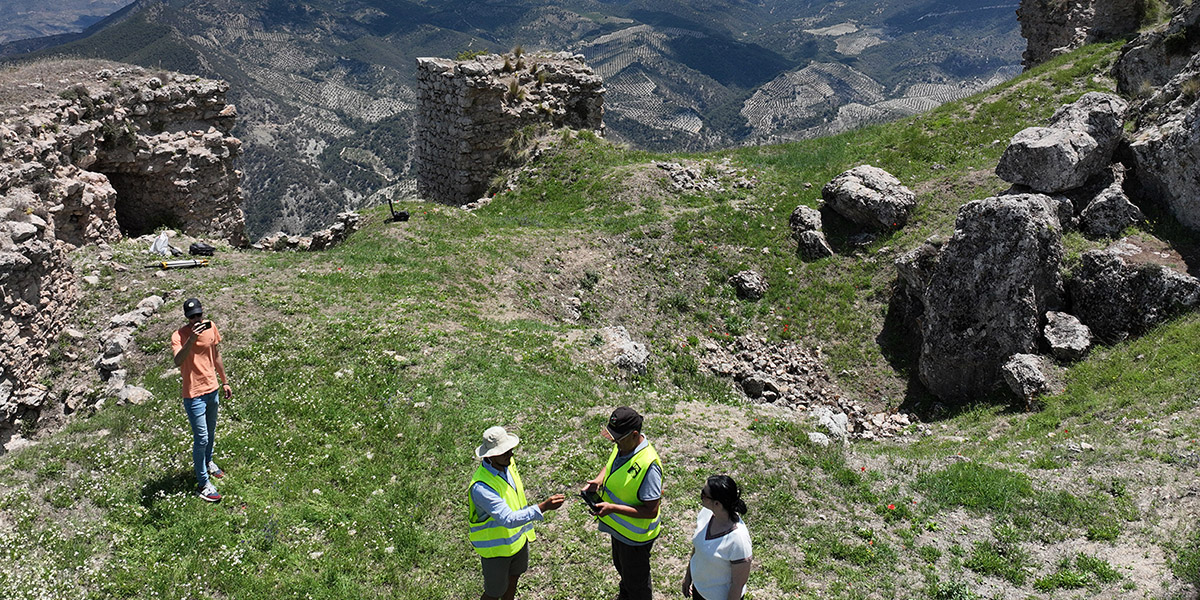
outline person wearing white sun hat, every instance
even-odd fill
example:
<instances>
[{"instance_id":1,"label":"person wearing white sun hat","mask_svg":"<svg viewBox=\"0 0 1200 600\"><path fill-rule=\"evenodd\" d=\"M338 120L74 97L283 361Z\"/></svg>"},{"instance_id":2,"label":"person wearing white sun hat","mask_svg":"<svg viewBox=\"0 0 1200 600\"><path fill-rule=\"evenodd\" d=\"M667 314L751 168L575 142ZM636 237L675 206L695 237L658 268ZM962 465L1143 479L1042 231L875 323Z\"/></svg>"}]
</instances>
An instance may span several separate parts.
<instances>
[{"instance_id":1,"label":"person wearing white sun hat","mask_svg":"<svg viewBox=\"0 0 1200 600\"><path fill-rule=\"evenodd\" d=\"M483 432L483 442L475 451L476 458L481 459L469 487L469 539L475 551L480 555L484 580L484 589L480 600L512 600L515 596L518 578L528 569L528 543L536 538L532 523L543 520L543 512L559 509L565 501L564 494L555 494L535 505L528 506L521 477L513 460L513 452L519 441L518 437L509 433L501 426L494 426Z\"/></svg>"}]
</instances>

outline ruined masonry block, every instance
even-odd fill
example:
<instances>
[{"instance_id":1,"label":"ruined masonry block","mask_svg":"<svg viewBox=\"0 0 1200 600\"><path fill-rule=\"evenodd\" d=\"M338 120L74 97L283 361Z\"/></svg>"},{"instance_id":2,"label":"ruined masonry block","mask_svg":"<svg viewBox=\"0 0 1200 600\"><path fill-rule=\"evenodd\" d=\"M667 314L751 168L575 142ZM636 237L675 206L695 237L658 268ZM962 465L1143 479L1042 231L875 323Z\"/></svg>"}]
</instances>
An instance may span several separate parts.
<instances>
[{"instance_id":1,"label":"ruined masonry block","mask_svg":"<svg viewBox=\"0 0 1200 600\"><path fill-rule=\"evenodd\" d=\"M518 130L528 125L545 124L558 128L590 129L603 134L603 81L583 61L581 56L568 53L487 55L464 61L436 58L417 58L417 91L418 101L414 150L414 167L419 193L429 200L452 205L462 205L475 201L486 193L489 181L499 166L505 142Z\"/></svg>"}]
</instances>

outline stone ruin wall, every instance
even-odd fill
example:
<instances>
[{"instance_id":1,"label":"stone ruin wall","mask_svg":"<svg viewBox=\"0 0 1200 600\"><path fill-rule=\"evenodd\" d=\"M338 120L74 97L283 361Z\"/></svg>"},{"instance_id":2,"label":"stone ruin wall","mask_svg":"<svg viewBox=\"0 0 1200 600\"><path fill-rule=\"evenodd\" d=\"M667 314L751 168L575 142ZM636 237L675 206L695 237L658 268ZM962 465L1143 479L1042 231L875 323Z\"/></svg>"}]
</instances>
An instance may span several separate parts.
<instances>
[{"instance_id":1,"label":"stone ruin wall","mask_svg":"<svg viewBox=\"0 0 1200 600\"><path fill-rule=\"evenodd\" d=\"M464 205L483 197L504 153L505 143L522 127L539 124L603 132L603 81L583 61L582 55L557 54L487 55L464 61L436 58L417 58L418 102L414 165L420 195L429 200L452 205Z\"/></svg>"},{"instance_id":2,"label":"stone ruin wall","mask_svg":"<svg viewBox=\"0 0 1200 600\"><path fill-rule=\"evenodd\" d=\"M48 392L35 382L40 368L58 340L79 299L78 282L67 253L81 245L113 241L124 235L141 235L165 224L197 237L225 238L235 245L245 245L239 171L233 165L242 143L229 135L237 114L225 100L228 84L171 73L152 74L141 68L96 61L58 61L24 66L0 73L0 311L0 433L27 414L36 416Z\"/></svg>"}]
</instances>

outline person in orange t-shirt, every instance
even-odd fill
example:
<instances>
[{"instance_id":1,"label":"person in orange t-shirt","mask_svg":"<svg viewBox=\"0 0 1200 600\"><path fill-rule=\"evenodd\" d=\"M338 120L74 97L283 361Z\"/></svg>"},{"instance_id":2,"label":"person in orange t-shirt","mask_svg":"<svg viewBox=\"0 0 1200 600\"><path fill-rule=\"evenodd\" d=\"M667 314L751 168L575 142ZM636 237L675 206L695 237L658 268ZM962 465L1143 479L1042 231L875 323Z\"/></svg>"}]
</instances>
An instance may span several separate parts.
<instances>
[{"instance_id":1,"label":"person in orange t-shirt","mask_svg":"<svg viewBox=\"0 0 1200 600\"><path fill-rule=\"evenodd\" d=\"M219 401L221 395L231 399L232 393L218 347L221 337L216 325L203 318L203 310L199 299L189 297L183 306L188 323L174 332L171 339L175 365L181 369L183 403L193 434L192 455L198 494L205 501L216 502L221 499L221 495L209 478L221 479L225 473L212 461Z\"/></svg>"}]
</instances>

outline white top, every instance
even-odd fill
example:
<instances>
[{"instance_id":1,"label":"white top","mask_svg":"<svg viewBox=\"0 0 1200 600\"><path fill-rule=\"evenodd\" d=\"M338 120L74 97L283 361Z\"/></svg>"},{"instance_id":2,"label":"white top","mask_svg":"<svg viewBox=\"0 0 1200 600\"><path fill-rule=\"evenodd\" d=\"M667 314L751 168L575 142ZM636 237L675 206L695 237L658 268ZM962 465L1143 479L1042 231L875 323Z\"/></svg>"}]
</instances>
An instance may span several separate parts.
<instances>
[{"instance_id":1,"label":"white top","mask_svg":"<svg viewBox=\"0 0 1200 600\"><path fill-rule=\"evenodd\" d=\"M706 600L727 600L732 577L732 564L749 560L752 556L752 548L749 532L744 522L738 522L731 531L713 539L708 539L708 525L713 516L712 511L703 507L697 518L697 525L693 540L694 552L690 563L693 585ZM745 595L745 585L740 595Z\"/></svg>"}]
</instances>

